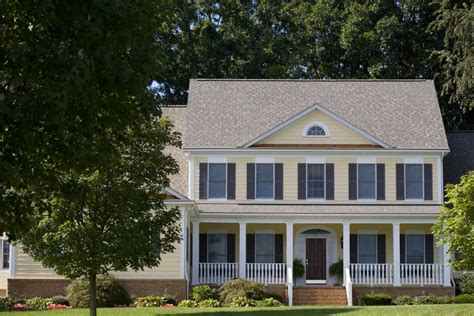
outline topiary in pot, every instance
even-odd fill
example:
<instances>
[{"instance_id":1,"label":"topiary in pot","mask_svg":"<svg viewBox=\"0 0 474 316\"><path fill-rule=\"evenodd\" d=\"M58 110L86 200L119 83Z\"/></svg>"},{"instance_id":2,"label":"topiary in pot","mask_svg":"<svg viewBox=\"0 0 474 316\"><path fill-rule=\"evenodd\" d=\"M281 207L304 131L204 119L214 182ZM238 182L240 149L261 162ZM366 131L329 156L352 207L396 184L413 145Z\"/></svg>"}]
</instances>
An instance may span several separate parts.
<instances>
[{"instance_id":1,"label":"topiary in pot","mask_svg":"<svg viewBox=\"0 0 474 316\"><path fill-rule=\"evenodd\" d=\"M293 261L293 275L294 279L298 279L303 277L305 272L305 267L301 258L295 258Z\"/></svg>"}]
</instances>

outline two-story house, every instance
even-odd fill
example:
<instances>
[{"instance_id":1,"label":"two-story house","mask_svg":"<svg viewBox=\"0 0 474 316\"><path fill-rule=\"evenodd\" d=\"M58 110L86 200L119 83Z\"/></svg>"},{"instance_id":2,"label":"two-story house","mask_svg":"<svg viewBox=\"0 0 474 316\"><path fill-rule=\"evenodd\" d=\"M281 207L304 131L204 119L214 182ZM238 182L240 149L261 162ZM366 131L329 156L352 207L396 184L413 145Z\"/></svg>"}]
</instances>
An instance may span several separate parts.
<instances>
[{"instance_id":1,"label":"two-story house","mask_svg":"<svg viewBox=\"0 0 474 316\"><path fill-rule=\"evenodd\" d=\"M443 158L449 150L435 89L432 80L199 80L190 81L188 105L164 108L163 113L172 119L183 134L184 146L182 150L170 149L182 168L180 174L172 178L171 188L167 191L168 205L181 207L183 239L175 253L166 255L161 266L141 272L120 272L114 273L130 293L136 295L169 293L184 298L190 285L205 284L219 285L227 280L240 277L263 283L268 291L278 292L291 304L332 303L351 304L352 297L368 292L386 292L394 294L453 294L448 250L437 245L430 228L437 219L443 200ZM17 247L10 247L10 267L3 283L11 296L43 295L44 285L48 284L48 294L63 291L68 282L33 261ZM343 278L329 275L329 267L341 259L344 271ZM293 277L293 261L298 258L305 267L304 276Z\"/></svg>"}]
</instances>

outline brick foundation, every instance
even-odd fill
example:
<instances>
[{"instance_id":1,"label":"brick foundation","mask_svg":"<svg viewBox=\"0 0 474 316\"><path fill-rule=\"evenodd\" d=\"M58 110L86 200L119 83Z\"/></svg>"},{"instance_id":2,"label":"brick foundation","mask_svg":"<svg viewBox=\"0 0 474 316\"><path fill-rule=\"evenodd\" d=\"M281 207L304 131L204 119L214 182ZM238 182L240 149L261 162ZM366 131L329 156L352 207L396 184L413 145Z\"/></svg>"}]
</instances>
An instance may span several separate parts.
<instances>
[{"instance_id":1,"label":"brick foundation","mask_svg":"<svg viewBox=\"0 0 474 316\"><path fill-rule=\"evenodd\" d=\"M387 286L353 286L353 299L355 304L357 304L359 297L365 294L380 293L385 293L390 295L395 298L399 296L405 295L414 296L427 295L446 296L444 295L454 296L455 292L455 287L429 286L403 286L399 287Z\"/></svg>"},{"instance_id":2,"label":"brick foundation","mask_svg":"<svg viewBox=\"0 0 474 316\"><path fill-rule=\"evenodd\" d=\"M57 295L64 295L66 288L71 282L67 279L19 279L8 279L8 296L14 299L24 299L34 297L49 297ZM118 281L127 292L133 297L152 295L162 295L167 294L172 296L176 296L176 300L181 300L186 298L186 290L187 284L186 280L175 279L167 280L150 280L128 279L119 279Z\"/></svg>"}]
</instances>

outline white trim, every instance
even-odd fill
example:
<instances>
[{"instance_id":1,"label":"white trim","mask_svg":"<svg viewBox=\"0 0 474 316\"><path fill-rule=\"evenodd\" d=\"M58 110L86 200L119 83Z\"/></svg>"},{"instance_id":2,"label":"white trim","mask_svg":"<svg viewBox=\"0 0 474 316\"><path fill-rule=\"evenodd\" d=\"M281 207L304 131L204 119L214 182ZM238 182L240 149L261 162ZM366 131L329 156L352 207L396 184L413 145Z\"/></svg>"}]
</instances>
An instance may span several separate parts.
<instances>
[{"instance_id":1,"label":"white trim","mask_svg":"<svg viewBox=\"0 0 474 316\"><path fill-rule=\"evenodd\" d=\"M305 158L305 163L308 164L325 164L326 162L326 157L318 156L310 156Z\"/></svg>"},{"instance_id":2,"label":"white trim","mask_svg":"<svg viewBox=\"0 0 474 316\"><path fill-rule=\"evenodd\" d=\"M357 164L376 164L376 157L372 157L368 156L370 157L357 157Z\"/></svg>"},{"instance_id":3,"label":"white trim","mask_svg":"<svg viewBox=\"0 0 474 316\"><path fill-rule=\"evenodd\" d=\"M237 153L241 154L246 153L263 153L268 156L268 152L274 154L274 152L295 154L295 152L302 153L317 153L317 154L329 152L343 153L347 153L348 149L327 149L303 148L299 149L271 148L258 147L246 148L206 148L186 147L182 149L189 153L201 154L204 156L211 154L233 154ZM415 148L411 149L393 149L389 148L371 149L359 149L355 148L350 150L350 154L356 153L397 153L414 154L418 155L420 153L445 153L450 152L445 149L419 149ZM402 158L405 156L400 156L397 158Z\"/></svg>"},{"instance_id":4,"label":"white trim","mask_svg":"<svg viewBox=\"0 0 474 316\"><path fill-rule=\"evenodd\" d=\"M194 200L194 162L195 164L194 157L191 155L189 155L188 164L188 195L191 200Z\"/></svg>"},{"instance_id":5,"label":"white trim","mask_svg":"<svg viewBox=\"0 0 474 316\"><path fill-rule=\"evenodd\" d=\"M273 157L268 156L264 156L262 157L255 157L255 162L256 164L271 163L275 164L275 158Z\"/></svg>"},{"instance_id":6,"label":"white trim","mask_svg":"<svg viewBox=\"0 0 474 316\"><path fill-rule=\"evenodd\" d=\"M424 161L423 157L407 157L405 158L404 159L404 164L423 164L424 162Z\"/></svg>"},{"instance_id":7,"label":"white trim","mask_svg":"<svg viewBox=\"0 0 474 316\"><path fill-rule=\"evenodd\" d=\"M180 275L182 279L187 279L186 275L186 271L187 243L187 212L185 209L181 209L181 227L182 239L180 251Z\"/></svg>"},{"instance_id":8,"label":"white trim","mask_svg":"<svg viewBox=\"0 0 474 316\"><path fill-rule=\"evenodd\" d=\"M189 199L185 196L169 187L167 187L166 189L165 187L165 192L171 195L177 196L176 197L180 200L184 200L189 201Z\"/></svg>"},{"instance_id":9,"label":"white trim","mask_svg":"<svg viewBox=\"0 0 474 316\"><path fill-rule=\"evenodd\" d=\"M242 148L247 148L271 135L289 125L299 119L315 110L318 110L324 114L335 120L339 123L359 134L364 137L381 146L385 148L390 148L392 147L385 143L368 133L362 130L323 107L320 104L316 103L314 105L299 113L282 123L278 125L243 145Z\"/></svg>"},{"instance_id":10,"label":"white trim","mask_svg":"<svg viewBox=\"0 0 474 316\"><path fill-rule=\"evenodd\" d=\"M227 157L221 156L212 156L208 157L208 164L211 163L226 163L227 165Z\"/></svg>"},{"instance_id":11,"label":"white trim","mask_svg":"<svg viewBox=\"0 0 474 316\"><path fill-rule=\"evenodd\" d=\"M444 201L444 188L443 169L443 162L442 155L439 155L441 156L437 158L437 167L438 195L438 202L443 203Z\"/></svg>"},{"instance_id":12,"label":"white trim","mask_svg":"<svg viewBox=\"0 0 474 316\"><path fill-rule=\"evenodd\" d=\"M330 131L326 124L320 121L313 121L309 123L304 127L302 135L303 137L316 138L326 138L331 136ZM322 128L325 134L326 135L309 135L307 134L310 128L314 127L315 126Z\"/></svg>"}]
</instances>

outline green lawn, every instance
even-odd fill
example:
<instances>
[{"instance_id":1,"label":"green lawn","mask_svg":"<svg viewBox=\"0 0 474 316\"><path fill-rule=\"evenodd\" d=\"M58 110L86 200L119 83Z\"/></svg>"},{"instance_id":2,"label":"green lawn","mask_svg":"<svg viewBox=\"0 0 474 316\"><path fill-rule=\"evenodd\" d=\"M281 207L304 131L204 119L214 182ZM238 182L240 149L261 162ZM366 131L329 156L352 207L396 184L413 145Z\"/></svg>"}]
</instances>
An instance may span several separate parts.
<instances>
[{"instance_id":1,"label":"green lawn","mask_svg":"<svg viewBox=\"0 0 474 316\"><path fill-rule=\"evenodd\" d=\"M402 316L439 315L474 315L474 304L460 304L456 305L429 305L407 306L356 307L304 307L260 308L220 308L210 309L158 308L119 308L99 309L98 316L121 316L170 315L191 314L197 316L203 316L207 315L214 316L221 315L228 316L232 315L245 316L274 316L323 315L334 315L338 314L342 315L359 316L363 315L380 316L378 315L387 316L398 315ZM8 312L1 313L1 315L16 315L31 316L29 315L60 316L84 316L88 315L88 310L81 309L73 310L62 311L30 311Z\"/></svg>"}]
</instances>

